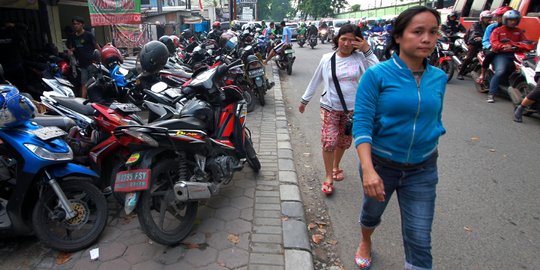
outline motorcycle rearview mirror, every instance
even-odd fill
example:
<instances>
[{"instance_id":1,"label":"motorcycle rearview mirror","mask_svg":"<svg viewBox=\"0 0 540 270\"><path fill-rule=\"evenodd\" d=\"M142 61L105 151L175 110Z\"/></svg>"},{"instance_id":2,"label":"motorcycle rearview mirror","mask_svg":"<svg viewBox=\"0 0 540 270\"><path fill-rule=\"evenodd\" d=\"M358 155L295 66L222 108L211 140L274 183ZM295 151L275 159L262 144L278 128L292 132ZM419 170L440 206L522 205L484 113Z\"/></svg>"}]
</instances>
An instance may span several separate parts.
<instances>
[{"instance_id":1,"label":"motorcycle rearview mirror","mask_svg":"<svg viewBox=\"0 0 540 270\"><path fill-rule=\"evenodd\" d=\"M92 60L94 60L96 62L101 62L101 52L97 49L96 48L93 52L92 56Z\"/></svg>"},{"instance_id":2,"label":"motorcycle rearview mirror","mask_svg":"<svg viewBox=\"0 0 540 270\"><path fill-rule=\"evenodd\" d=\"M164 82L158 82L151 86L151 91L154 92L158 93L163 91L168 88L168 85Z\"/></svg>"}]
</instances>

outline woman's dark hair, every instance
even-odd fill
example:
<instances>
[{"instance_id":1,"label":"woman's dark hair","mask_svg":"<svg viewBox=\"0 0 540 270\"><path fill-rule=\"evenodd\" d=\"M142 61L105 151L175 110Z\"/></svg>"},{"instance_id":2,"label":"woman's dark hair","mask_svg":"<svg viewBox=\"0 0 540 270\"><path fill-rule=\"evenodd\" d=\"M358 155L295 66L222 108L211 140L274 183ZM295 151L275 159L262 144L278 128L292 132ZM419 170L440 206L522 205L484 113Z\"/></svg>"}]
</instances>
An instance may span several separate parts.
<instances>
[{"instance_id":1,"label":"woman's dark hair","mask_svg":"<svg viewBox=\"0 0 540 270\"><path fill-rule=\"evenodd\" d=\"M436 10L428 7L422 6L414 6L409 8L401 13L399 15L393 23L391 38L390 44L387 47L385 54L387 55L391 55L390 51L393 50L399 53L399 45L396 41L396 37L401 37L407 27L415 16L421 13L425 12L429 12L433 14L436 18L438 26L441 22L440 13Z\"/></svg>"},{"instance_id":2,"label":"woman's dark hair","mask_svg":"<svg viewBox=\"0 0 540 270\"><path fill-rule=\"evenodd\" d=\"M352 24L345 24L341 26L337 36L336 35L333 39L334 46L333 48L335 51L338 47L339 42L339 38L343 35L349 33L353 33L354 35L359 37L363 39L363 35L362 34L361 29L356 26ZM354 48L353 52L355 50Z\"/></svg>"}]
</instances>

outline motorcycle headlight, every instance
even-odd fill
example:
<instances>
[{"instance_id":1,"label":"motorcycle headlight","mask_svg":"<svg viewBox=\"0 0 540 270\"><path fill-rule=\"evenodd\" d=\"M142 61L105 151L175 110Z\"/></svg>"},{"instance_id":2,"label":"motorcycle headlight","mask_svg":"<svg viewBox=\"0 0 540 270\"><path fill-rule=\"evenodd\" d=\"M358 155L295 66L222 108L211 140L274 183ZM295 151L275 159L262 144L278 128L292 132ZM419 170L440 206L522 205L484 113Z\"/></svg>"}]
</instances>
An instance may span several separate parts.
<instances>
[{"instance_id":1,"label":"motorcycle headlight","mask_svg":"<svg viewBox=\"0 0 540 270\"><path fill-rule=\"evenodd\" d=\"M69 151L60 153L51 152L48 150L42 147L32 144L27 143L23 145L37 156L44 159L48 160L57 161L68 161L73 159L73 154L72 149L68 147Z\"/></svg>"},{"instance_id":2,"label":"motorcycle headlight","mask_svg":"<svg viewBox=\"0 0 540 270\"><path fill-rule=\"evenodd\" d=\"M327 30L321 30L321 34L324 34L322 35L326 34Z\"/></svg>"},{"instance_id":3,"label":"motorcycle headlight","mask_svg":"<svg viewBox=\"0 0 540 270\"><path fill-rule=\"evenodd\" d=\"M442 43L442 49L444 50L448 50L450 46L450 45L446 43Z\"/></svg>"}]
</instances>

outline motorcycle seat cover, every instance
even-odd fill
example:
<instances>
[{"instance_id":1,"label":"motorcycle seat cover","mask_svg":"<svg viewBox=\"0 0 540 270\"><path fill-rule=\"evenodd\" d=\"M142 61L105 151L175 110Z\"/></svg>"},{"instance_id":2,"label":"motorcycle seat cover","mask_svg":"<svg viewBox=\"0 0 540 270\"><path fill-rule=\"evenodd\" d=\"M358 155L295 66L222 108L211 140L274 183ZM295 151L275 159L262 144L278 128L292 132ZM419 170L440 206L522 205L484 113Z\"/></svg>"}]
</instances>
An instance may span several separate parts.
<instances>
[{"instance_id":1,"label":"motorcycle seat cover","mask_svg":"<svg viewBox=\"0 0 540 270\"><path fill-rule=\"evenodd\" d=\"M77 125L76 124L75 121L67 117L61 116L44 115L40 115L33 118L32 121L37 124L41 126L56 126L62 129L67 132L68 131L73 127Z\"/></svg>"},{"instance_id":2,"label":"motorcycle seat cover","mask_svg":"<svg viewBox=\"0 0 540 270\"><path fill-rule=\"evenodd\" d=\"M161 121L151 123L149 126L154 127L161 127L166 128L170 130L187 129L190 129L206 131L206 123L205 123L197 118L188 116L189 117L183 117L176 119L172 119Z\"/></svg>"},{"instance_id":3,"label":"motorcycle seat cover","mask_svg":"<svg viewBox=\"0 0 540 270\"><path fill-rule=\"evenodd\" d=\"M164 70L160 71L163 73L167 73L182 77L187 78L191 78L193 74L194 73L189 73L183 70L175 69L171 69L169 70Z\"/></svg>"},{"instance_id":4,"label":"motorcycle seat cover","mask_svg":"<svg viewBox=\"0 0 540 270\"><path fill-rule=\"evenodd\" d=\"M61 97L55 96L54 99L61 105L82 114L87 115L91 115L90 116L94 114L95 110L88 102L88 100L81 98Z\"/></svg>"}]
</instances>

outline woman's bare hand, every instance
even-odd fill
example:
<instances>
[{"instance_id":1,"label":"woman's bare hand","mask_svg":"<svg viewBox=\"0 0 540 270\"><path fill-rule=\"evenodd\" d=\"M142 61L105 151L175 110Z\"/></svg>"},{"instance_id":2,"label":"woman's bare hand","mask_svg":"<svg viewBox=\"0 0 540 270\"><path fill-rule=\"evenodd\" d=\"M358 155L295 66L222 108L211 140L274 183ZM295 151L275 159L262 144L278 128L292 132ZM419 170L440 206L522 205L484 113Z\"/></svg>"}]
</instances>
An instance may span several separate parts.
<instances>
[{"instance_id":1,"label":"woman's bare hand","mask_svg":"<svg viewBox=\"0 0 540 270\"><path fill-rule=\"evenodd\" d=\"M305 109L305 107L306 105L302 103L298 106L300 107L298 108L300 113L304 113Z\"/></svg>"},{"instance_id":2,"label":"woman's bare hand","mask_svg":"<svg viewBox=\"0 0 540 270\"><path fill-rule=\"evenodd\" d=\"M385 200L385 196L384 185L383 181L374 169L372 170L366 170L363 174L363 186L364 192L366 195L375 199L378 201L382 202Z\"/></svg>"}]
</instances>

